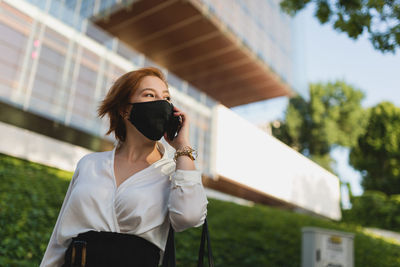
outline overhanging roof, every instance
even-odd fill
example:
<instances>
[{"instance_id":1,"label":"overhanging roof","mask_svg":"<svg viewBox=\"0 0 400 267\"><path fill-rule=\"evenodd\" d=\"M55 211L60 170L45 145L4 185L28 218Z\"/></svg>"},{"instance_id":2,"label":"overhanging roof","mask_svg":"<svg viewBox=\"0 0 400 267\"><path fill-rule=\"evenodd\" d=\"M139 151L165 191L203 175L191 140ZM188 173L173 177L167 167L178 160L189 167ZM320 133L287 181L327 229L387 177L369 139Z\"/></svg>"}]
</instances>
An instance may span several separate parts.
<instances>
[{"instance_id":1,"label":"overhanging roof","mask_svg":"<svg viewBox=\"0 0 400 267\"><path fill-rule=\"evenodd\" d=\"M250 103L275 97L288 95L292 93L288 85L262 61L233 34L199 1L193 0L139 0L126 7L115 10L107 16L91 18L96 24L136 50L142 53L161 66L167 69L217 100L228 107Z\"/></svg>"}]
</instances>

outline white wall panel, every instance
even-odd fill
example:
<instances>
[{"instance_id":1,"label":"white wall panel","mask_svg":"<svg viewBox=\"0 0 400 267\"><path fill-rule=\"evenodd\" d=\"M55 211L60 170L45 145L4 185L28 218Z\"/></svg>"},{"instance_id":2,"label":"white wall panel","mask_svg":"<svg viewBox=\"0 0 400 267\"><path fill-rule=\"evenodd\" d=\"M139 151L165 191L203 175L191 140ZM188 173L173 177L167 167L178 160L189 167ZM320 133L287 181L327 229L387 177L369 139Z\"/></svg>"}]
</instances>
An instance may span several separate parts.
<instances>
[{"instance_id":1,"label":"white wall panel","mask_svg":"<svg viewBox=\"0 0 400 267\"><path fill-rule=\"evenodd\" d=\"M233 180L300 207L333 219L340 219L341 215L340 208L340 187L338 178L310 160L231 111L221 104L216 110L217 121L216 146L216 162L215 168L216 174Z\"/></svg>"}]
</instances>

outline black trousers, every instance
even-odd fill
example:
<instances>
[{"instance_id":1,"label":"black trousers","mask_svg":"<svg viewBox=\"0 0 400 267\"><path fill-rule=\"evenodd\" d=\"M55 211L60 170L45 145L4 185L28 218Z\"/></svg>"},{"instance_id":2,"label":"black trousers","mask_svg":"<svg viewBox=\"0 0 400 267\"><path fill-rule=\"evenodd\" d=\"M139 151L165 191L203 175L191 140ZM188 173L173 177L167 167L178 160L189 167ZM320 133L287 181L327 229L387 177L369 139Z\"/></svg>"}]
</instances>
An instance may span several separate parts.
<instances>
[{"instance_id":1,"label":"black trousers","mask_svg":"<svg viewBox=\"0 0 400 267\"><path fill-rule=\"evenodd\" d=\"M160 250L156 245L140 237L134 235L110 232L104 232L91 231L82 233L73 239L65 254L65 262L62 267L80 266L91 267L157 267L159 262Z\"/></svg>"}]
</instances>

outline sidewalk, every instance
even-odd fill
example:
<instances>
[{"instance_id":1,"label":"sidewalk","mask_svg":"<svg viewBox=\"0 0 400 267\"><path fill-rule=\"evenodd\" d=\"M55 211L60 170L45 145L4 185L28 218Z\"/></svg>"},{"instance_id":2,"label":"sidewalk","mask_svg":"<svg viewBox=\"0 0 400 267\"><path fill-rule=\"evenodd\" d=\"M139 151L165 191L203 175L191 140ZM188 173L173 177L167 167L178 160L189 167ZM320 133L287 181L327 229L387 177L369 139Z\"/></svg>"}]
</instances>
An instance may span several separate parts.
<instances>
[{"instance_id":1,"label":"sidewalk","mask_svg":"<svg viewBox=\"0 0 400 267\"><path fill-rule=\"evenodd\" d=\"M376 228L365 228L365 232L369 234L373 234L373 235L382 237L387 239L391 239L394 242L398 244L400 244L400 233L387 230L380 229Z\"/></svg>"}]
</instances>

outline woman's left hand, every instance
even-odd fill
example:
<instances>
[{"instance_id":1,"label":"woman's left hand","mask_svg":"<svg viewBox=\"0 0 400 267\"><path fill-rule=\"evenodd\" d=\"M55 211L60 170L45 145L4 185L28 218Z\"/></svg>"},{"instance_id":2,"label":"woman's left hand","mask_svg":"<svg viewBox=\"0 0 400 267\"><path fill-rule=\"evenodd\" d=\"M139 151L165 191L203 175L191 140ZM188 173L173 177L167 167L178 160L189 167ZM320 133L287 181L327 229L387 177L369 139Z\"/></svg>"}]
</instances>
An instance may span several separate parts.
<instances>
[{"instance_id":1,"label":"woman's left hand","mask_svg":"<svg viewBox=\"0 0 400 267\"><path fill-rule=\"evenodd\" d=\"M166 132L164 135L165 140L176 150L185 146L190 146L189 137L189 119L187 115L179 109L178 108L174 106L174 116L181 116L182 120L181 128L180 129L177 135L172 141L168 139Z\"/></svg>"}]
</instances>

